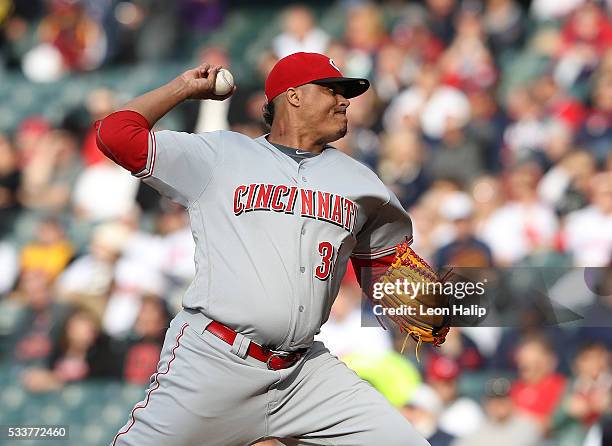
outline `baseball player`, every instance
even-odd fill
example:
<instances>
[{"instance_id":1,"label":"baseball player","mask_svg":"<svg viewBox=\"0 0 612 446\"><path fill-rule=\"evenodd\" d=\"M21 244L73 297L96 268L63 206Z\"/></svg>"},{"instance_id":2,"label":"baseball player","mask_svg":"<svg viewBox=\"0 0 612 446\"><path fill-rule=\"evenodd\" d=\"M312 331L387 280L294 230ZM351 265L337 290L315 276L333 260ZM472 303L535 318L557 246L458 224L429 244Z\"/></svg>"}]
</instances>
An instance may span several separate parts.
<instances>
[{"instance_id":1,"label":"baseball player","mask_svg":"<svg viewBox=\"0 0 612 446\"><path fill-rule=\"evenodd\" d=\"M232 95L217 96L213 93L218 66L203 64L166 84L131 101L124 108L97 123L97 146L110 158L159 191L187 207L196 248L196 274L183 299L183 310L171 321L158 365L144 399L133 408L126 423L111 443L115 445L247 445L266 438L280 438L286 445L424 445L428 444L386 399L313 339L327 319L349 259L358 267L389 264L394 259L395 245L412 237L411 221L395 197L372 171L328 144L346 135L348 100L368 90L368 80L344 77L331 59L317 53L296 53L280 60L271 71L264 86L268 102L265 115L271 126L271 133L254 139L235 132L221 131L199 134L151 130L155 123L178 104L188 99L221 100Z\"/></svg>"}]
</instances>

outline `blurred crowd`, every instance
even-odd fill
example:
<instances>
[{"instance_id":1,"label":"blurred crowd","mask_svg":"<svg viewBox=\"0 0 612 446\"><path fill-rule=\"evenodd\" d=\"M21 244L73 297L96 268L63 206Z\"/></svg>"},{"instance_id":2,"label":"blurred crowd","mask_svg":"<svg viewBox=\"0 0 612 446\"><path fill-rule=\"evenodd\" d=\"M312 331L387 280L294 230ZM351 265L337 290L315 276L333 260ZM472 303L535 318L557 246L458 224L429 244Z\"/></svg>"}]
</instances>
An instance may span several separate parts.
<instances>
[{"instance_id":1,"label":"blurred crowd","mask_svg":"<svg viewBox=\"0 0 612 446\"><path fill-rule=\"evenodd\" d=\"M590 293L570 288L561 293L565 305L584 312L583 327L544 326L526 310L517 328L455 328L442 348L422 351L419 363L409 348L400 355L403 336L377 328L361 328L361 295L353 278L347 277L321 336L331 350L386 395L434 446L508 444L604 445L611 444L612 346L612 28L609 2L602 0L447 0L367 2L345 0L311 9L301 4L286 6L278 15L279 31L257 55L257 79L241 84L233 97L223 102L188 102L172 112L180 130L195 132L229 129L257 137L267 130L261 116L264 79L276 60L295 51L323 52L331 56L346 76L371 78L372 88L348 107L349 133L333 145L371 167L397 195L414 220L414 249L437 267L564 267L581 275L584 267L592 267L598 281ZM17 368L22 385L34 392L58 389L67 383L98 377L145 385L155 369L168 321L180 306L181 295L194 274L194 246L185 209L160 197L107 159L96 149L93 123L119 107L122 100L114 91L94 86L86 101L53 123L41 116L29 116L0 139L0 367ZM224 26L235 11L225 1L0 0L0 66L36 82L52 82L71 73L103 72L108 67L184 57L230 68L243 56L218 43L196 44ZM329 14L337 14L339 26L330 26Z\"/></svg>"},{"instance_id":2,"label":"blurred crowd","mask_svg":"<svg viewBox=\"0 0 612 446\"><path fill-rule=\"evenodd\" d=\"M130 64L145 60L161 60L165 58L180 56L180 48L193 39L201 39L222 24L226 7L226 1L179 0L175 1L149 0L120 1L115 0L1 0L0 5L0 23L2 27L0 34L0 65L10 69L21 69L28 79L37 82L52 82L71 72L92 71L104 66L121 63Z\"/></svg>"}]
</instances>

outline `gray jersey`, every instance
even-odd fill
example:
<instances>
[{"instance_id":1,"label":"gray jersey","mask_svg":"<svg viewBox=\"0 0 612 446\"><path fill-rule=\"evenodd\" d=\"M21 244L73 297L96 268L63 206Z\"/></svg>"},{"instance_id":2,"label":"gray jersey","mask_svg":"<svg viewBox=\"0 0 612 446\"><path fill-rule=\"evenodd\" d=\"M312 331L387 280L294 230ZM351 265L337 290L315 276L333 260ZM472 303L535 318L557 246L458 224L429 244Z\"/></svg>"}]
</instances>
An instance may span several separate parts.
<instances>
[{"instance_id":1,"label":"gray jersey","mask_svg":"<svg viewBox=\"0 0 612 446\"><path fill-rule=\"evenodd\" d=\"M183 299L184 307L199 310L207 316L231 327L261 344L288 351L310 346L321 325L326 321L351 256L364 259L380 257L394 253L394 246L412 235L411 221L397 199L371 170L336 149L328 147L318 156L296 162L269 143L264 136L254 139L238 133L223 131L199 134L162 131L150 134L147 168L135 175L162 193L187 207L196 244L196 275Z\"/></svg>"}]
</instances>

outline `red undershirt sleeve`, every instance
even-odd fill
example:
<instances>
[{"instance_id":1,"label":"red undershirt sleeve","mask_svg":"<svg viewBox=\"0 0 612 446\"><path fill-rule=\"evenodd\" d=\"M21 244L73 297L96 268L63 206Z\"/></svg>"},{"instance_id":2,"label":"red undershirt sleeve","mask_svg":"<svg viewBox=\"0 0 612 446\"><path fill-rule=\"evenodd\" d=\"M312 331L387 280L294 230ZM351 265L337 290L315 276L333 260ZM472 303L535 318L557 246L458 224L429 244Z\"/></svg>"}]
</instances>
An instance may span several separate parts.
<instances>
[{"instance_id":1,"label":"red undershirt sleeve","mask_svg":"<svg viewBox=\"0 0 612 446\"><path fill-rule=\"evenodd\" d=\"M367 259L351 257L351 262L359 285L363 288L362 277L363 279L365 271L362 268L367 268L368 273L367 275L369 280L376 280L378 277L372 277L374 272L380 272L381 276L387 268L392 264L396 257L394 248L394 252L383 257L372 259Z\"/></svg>"},{"instance_id":2,"label":"red undershirt sleeve","mask_svg":"<svg viewBox=\"0 0 612 446\"><path fill-rule=\"evenodd\" d=\"M115 112L100 120L95 123L97 137L96 140L98 148L110 159L135 175L147 168L149 155L150 125L144 116L134 111L124 110Z\"/></svg>"}]
</instances>

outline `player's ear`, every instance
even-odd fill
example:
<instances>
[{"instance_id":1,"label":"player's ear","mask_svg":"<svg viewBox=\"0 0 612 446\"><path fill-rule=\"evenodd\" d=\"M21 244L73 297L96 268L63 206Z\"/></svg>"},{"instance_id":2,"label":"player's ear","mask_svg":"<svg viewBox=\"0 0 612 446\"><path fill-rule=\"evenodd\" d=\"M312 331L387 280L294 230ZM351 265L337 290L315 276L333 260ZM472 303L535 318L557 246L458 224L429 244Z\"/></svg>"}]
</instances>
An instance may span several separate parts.
<instances>
[{"instance_id":1,"label":"player's ear","mask_svg":"<svg viewBox=\"0 0 612 446\"><path fill-rule=\"evenodd\" d=\"M300 93L297 88L288 88L286 92L286 98L289 103L294 106L299 106L301 97L300 98Z\"/></svg>"}]
</instances>

